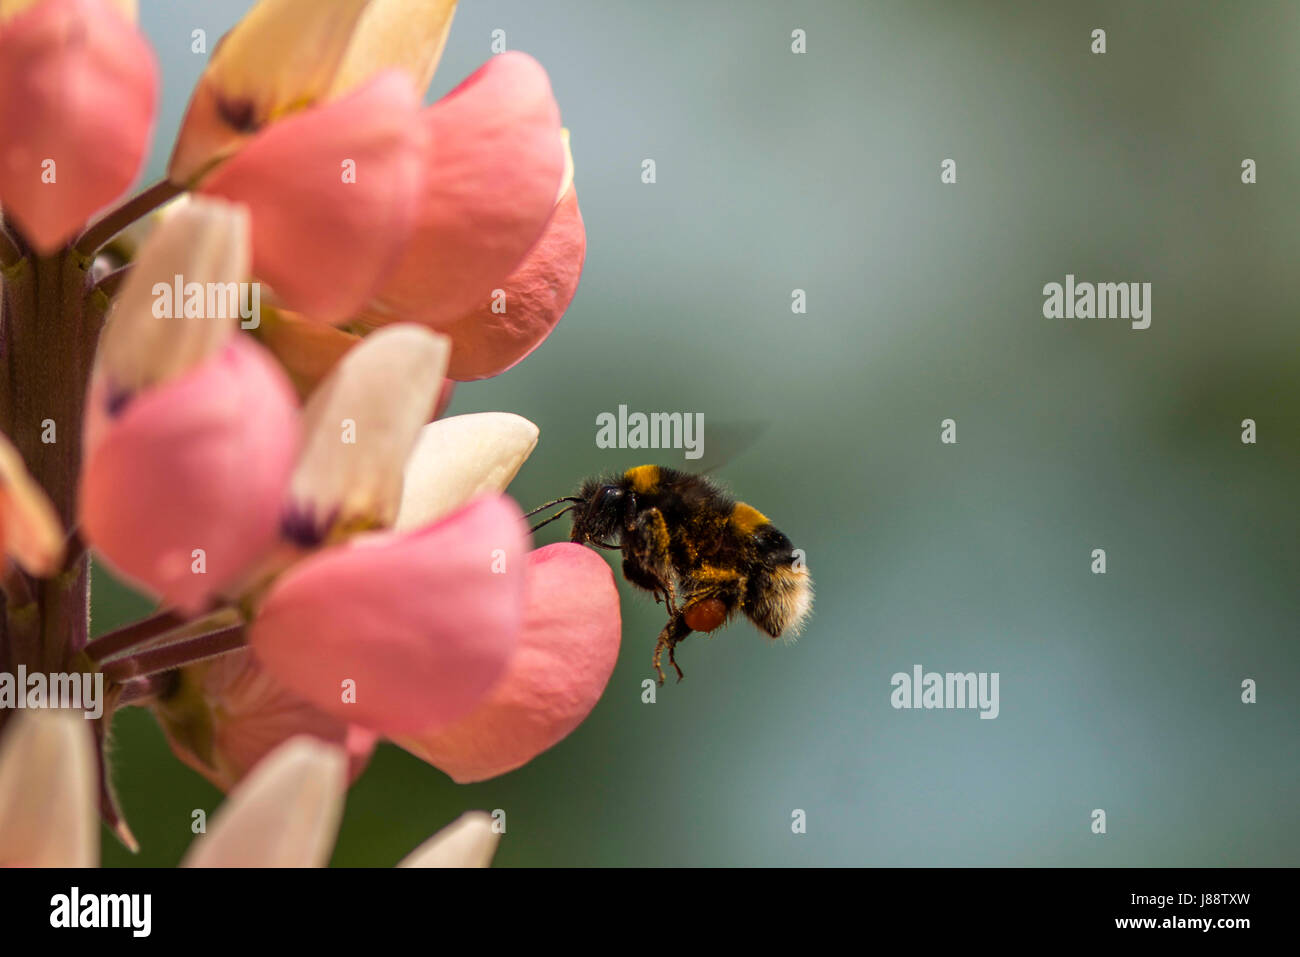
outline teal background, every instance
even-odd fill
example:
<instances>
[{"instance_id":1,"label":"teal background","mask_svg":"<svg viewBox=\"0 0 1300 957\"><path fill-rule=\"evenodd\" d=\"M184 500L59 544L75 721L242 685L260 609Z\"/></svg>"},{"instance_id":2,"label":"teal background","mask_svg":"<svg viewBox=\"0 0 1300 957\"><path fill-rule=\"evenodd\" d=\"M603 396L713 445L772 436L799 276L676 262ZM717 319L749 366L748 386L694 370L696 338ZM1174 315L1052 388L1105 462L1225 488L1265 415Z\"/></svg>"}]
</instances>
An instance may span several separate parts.
<instances>
[{"instance_id":1,"label":"teal background","mask_svg":"<svg viewBox=\"0 0 1300 957\"><path fill-rule=\"evenodd\" d=\"M642 463L645 453L595 448L595 415L618 409L704 412L707 444L721 422L764 422L760 438L716 474L804 547L819 590L816 615L797 645L772 644L743 623L681 648L687 681L640 700L662 614L650 598L624 590L623 653L603 700L572 737L516 773L468 788L388 745L351 791L335 864L388 866L465 808L507 811L497 865L1295 865L1300 863L1297 612L1300 329L1296 317L1300 6L1287 2L1208 3L490 2L464 2L431 93L440 96L488 57L492 29L546 65L571 134L590 250L578 298L550 340L515 371L458 389L452 411L514 410L539 424L542 441L511 490L526 507L568 492L588 473ZM217 807L221 795L174 759L146 712L119 716L113 753L124 810L145 849L133 858L105 836L105 864L174 864L190 840L190 810ZM202 58L190 53L190 30L206 28L210 45L250 3L142 0L142 21L163 63L164 99L149 176L160 175ZM1000 672L1001 715L892 709L890 675L919 663L928 670ZM1042 318L1043 284L1079 280L1152 282L1153 324ZM100 575L94 605L97 633L149 608ZM956 419L958 444L940 445L939 422ZM1242 158L1258 161L1258 184L1240 183ZM1090 833L1092 808L1107 810L1108 834ZM957 160L957 185L939 184L943 159ZM1258 445L1239 441L1245 417L1258 421ZM1242 679L1258 681L1258 704L1240 702ZM1108 574L1090 574L1095 547L1107 549ZM1089 53L1093 28L1107 29L1106 54ZM792 289L807 290L808 314L790 312ZM807 30L807 54L790 53L792 29ZM641 183L642 159L657 161L657 183ZM807 812L807 834L791 833L792 810Z\"/></svg>"}]
</instances>

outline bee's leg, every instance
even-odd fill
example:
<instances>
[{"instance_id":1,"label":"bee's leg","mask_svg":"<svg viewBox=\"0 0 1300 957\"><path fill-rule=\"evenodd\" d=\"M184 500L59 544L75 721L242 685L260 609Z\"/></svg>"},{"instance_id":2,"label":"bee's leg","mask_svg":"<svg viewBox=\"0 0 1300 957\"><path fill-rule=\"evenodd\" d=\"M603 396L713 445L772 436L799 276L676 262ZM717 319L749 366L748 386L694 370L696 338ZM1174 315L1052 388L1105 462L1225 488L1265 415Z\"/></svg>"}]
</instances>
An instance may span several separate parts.
<instances>
[{"instance_id":1,"label":"bee's leg","mask_svg":"<svg viewBox=\"0 0 1300 957\"><path fill-rule=\"evenodd\" d=\"M673 643L668 646L669 650L669 662L676 671L679 683L684 678L684 674L676 662L675 657L675 647L676 643Z\"/></svg>"},{"instance_id":2,"label":"bee's leg","mask_svg":"<svg viewBox=\"0 0 1300 957\"><path fill-rule=\"evenodd\" d=\"M625 556L622 565L623 576L631 583L654 594L656 601L662 603L666 596L670 617L676 615L675 592L670 582L666 582L658 573L637 561L634 557Z\"/></svg>"},{"instance_id":3,"label":"bee's leg","mask_svg":"<svg viewBox=\"0 0 1300 957\"><path fill-rule=\"evenodd\" d=\"M664 602L668 602L668 618L670 619L677 615L677 594L670 581L665 581L656 575L654 588L649 589L653 592L656 605L663 605ZM628 570L624 566L623 574L627 576Z\"/></svg>"},{"instance_id":4,"label":"bee's leg","mask_svg":"<svg viewBox=\"0 0 1300 957\"><path fill-rule=\"evenodd\" d=\"M653 586L649 588L653 593L657 603L667 603L670 619L679 614L675 599L676 595L675 590L671 582L651 573L647 576L647 580L653 581ZM626 576L627 569L625 564L624 572Z\"/></svg>"},{"instance_id":5,"label":"bee's leg","mask_svg":"<svg viewBox=\"0 0 1300 957\"><path fill-rule=\"evenodd\" d=\"M675 591L672 583L661 579L659 583L663 593L669 613L671 617L676 617L679 613L675 600Z\"/></svg>"},{"instance_id":6,"label":"bee's leg","mask_svg":"<svg viewBox=\"0 0 1300 957\"><path fill-rule=\"evenodd\" d=\"M668 623L659 635L652 661L656 672L659 686L663 686L665 678L660 663L663 650L667 647L669 655L669 661L678 674L678 681L685 677L675 660L675 646L693 630L685 623L681 615L677 613Z\"/></svg>"},{"instance_id":7,"label":"bee's leg","mask_svg":"<svg viewBox=\"0 0 1300 957\"><path fill-rule=\"evenodd\" d=\"M623 570L629 581L655 593L657 602L661 593L672 618L678 615L675 590L671 580L672 560L669 552L671 537L663 514L657 509L651 508L641 513L625 528L623 538L626 548Z\"/></svg>"}]
</instances>

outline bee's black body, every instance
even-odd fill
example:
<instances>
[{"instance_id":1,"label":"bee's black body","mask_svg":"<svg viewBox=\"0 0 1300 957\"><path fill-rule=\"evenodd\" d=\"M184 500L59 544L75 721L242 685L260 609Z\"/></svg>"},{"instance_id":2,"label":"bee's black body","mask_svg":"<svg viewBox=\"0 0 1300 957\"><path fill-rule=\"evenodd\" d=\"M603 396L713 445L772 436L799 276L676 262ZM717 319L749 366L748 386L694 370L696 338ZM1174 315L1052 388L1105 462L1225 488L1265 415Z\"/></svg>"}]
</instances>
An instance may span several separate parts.
<instances>
[{"instance_id":1,"label":"bee's black body","mask_svg":"<svg viewBox=\"0 0 1300 957\"><path fill-rule=\"evenodd\" d=\"M796 632L811 608L811 578L788 538L753 507L735 501L704 476L656 466L639 466L620 475L589 480L574 499L572 541L622 550L624 574L628 581L667 602L670 618L655 649L654 664L662 683L659 661L663 648L668 648L670 661L676 669L674 646L693 631L713 631L740 610L772 638Z\"/></svg>"}]
</instances>

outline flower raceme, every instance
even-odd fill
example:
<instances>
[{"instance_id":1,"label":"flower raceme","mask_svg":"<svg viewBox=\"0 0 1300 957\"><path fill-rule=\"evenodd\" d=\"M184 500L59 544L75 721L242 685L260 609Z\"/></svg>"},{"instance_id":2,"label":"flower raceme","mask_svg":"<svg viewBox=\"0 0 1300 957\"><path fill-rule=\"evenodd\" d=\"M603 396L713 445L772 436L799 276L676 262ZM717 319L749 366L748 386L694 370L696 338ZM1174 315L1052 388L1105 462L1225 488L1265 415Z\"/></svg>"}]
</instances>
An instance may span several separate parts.
<instances>
[{"instance_id":1,"label":"flower raceme","mask_svg":"<svg viewBox=\"0 0 1300 957\"><path fill-rule=\"evenodd\" d=\"M243 681L211 680L211 667L198 663L155 708L179 754L226 784L264 752L280 732L315 726L325 739L341 741L351 723L376 733L428 742L453 723L471 720L505 678L522 687L537 675L512 675L514 658L551 654L566 664L551 704L536 696L545 718L519 711L518 722L536 724L529 735L501 734L500 771L517 766L569 733L591 709L609 677L618 643L617 595L606 564L582 549L559 564L527 558L526 527L518 507L501 495L537 442L537 427L517 416L490 413L426 422L441 392L450 348L446 338L421 326L396 323L374 332L345 354L300 410L286 381L260 346L237 333L235 318L181 323L154 315L143 298L153 276L180 269L200 282L223 282L246 262L247 217L240 207L199 197L165 220L145 244L106 324L90 389L80 518L88 542L123 576L193 616L215 605L244 609L251 668L262 669L285 698L249 708L249 696L268 696L255 673ZM110 673L129 681L150 674L113 661ZM447 745L438 759L457 769L457 748Z\"/></svg>"},{"instance_id":2,"label":"flower raceme","mask_svg":"<svg viewBox=\"0 0 1300 957\"><path fill-rule=\"evenodd\" d=\"M568 140L544 69L525 53L498 54L440 101L421 105L456 11L454 0L260 0L214 49L185 114L164 181L125 200L147 152L157 98L157 66L135 23L135 0L0 0L0 347L18 357L0 381L12 444L0 434L0 577L25 631L20 642L12 613L0 621L0 661L42 648L43 661L102 669L118 703L150 706L179 757L223 789L240 788L292 738L305 734L329 747L354 779L381 735L466 782L516 769L569 734L593 708L611 675L620 638L618 599L610 569L592 552L567 543L531 552L520 509L503 493L537 443L536 426L508 412L440 418L453 382L495 376L519 362L548 336L574 297L586 251ZM86 644L84 546L162 606L156 615ZM234 288L250 280L267 285L265 322L241 324L237 309L159 310L158 287ZM45 456L25 409L64 408L81 432L72 454ZM14 374L40 363L21 346L53 340L70 365L59 376ZM117 822L103 749L112 709L94 733L101 812ZM114 241L123 229L178 196L156 216L140 246ZM69 614L30 617L55 606Z\"/></svg>"}]
</instances>

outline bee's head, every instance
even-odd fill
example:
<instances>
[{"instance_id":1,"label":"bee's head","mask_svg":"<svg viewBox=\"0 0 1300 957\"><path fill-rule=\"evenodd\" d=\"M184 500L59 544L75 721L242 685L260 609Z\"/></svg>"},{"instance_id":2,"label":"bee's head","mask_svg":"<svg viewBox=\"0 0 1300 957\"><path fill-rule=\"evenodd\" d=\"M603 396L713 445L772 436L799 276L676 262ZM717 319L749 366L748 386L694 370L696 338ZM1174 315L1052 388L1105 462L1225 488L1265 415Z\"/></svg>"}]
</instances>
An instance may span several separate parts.
<instances>
[{"instance_id":1,"label":"bee's head","mask_svg":"<svg viewBox=\"0 0 1300 957\"><path fill-rule=\"evenodd\" d=\"M581 543L590 541L607 542L621 530L628 491L621 483L604 479L592 479L585 483L578 495L584 501L574 509L571 541Z\"/></svg>"}]
</instances>

